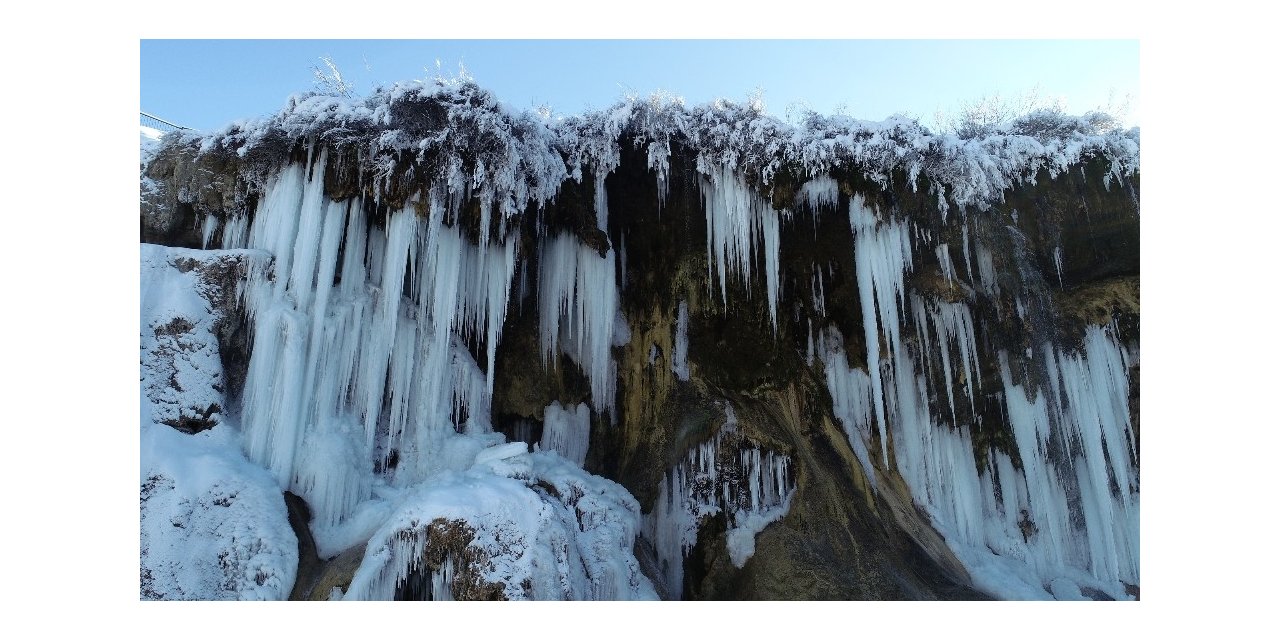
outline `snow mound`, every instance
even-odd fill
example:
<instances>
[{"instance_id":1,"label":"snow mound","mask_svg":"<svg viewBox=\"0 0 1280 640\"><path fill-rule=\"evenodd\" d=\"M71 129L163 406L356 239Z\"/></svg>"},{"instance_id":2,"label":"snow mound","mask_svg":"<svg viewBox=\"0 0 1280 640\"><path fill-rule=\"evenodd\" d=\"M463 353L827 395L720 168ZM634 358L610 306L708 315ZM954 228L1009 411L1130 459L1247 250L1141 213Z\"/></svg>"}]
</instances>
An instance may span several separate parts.
<instances>
[{"instance_id":1,"label":"snow mound","mask_svg":"<svg viewBox=\"0 0 1280 640\"><path fill-rule=\"evenodd\" d=\"M640 524L639 504L618 484L586 473L553 452L526 453L508 450L523 443L509 443L477 456L477 465L464 472L444 472L402 493L394 512L372 536L363 561L344 597L349 600L428 599L585 600L657 599L656 594L631 552Z\"/></svg>"},{"instance_id":2,"label":"snow mound","mask_svg":"<svg viewBox=\"0 0 1280 640\"><path fill-rule=\"evenodd\" d=\"M295 581L298 561L297 539L289 524L282 493L269 473L249 463L239 451L235 433L226 425L194 435L183 434L167 426L143 422L141 440L140 509L140 595L141 599L190 600L285 600Z\"/></svg>"}]
</instances>

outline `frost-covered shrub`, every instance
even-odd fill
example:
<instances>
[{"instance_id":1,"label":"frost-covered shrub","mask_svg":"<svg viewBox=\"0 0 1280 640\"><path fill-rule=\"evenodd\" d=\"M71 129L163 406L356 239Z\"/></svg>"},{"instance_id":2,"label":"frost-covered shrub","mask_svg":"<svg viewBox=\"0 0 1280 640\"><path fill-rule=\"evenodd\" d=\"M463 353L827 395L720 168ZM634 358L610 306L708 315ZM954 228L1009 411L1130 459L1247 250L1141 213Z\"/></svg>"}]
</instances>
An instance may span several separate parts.
<instances>
[{"instance_id":1,"label":"frost-covered shrub","mask_svg":"<svg viewBox=\"0 0 1280 640\"><path fill-rule=\"evenodd\" d=\"M692 152L703 176L725 166L743 175L751 185L766 192L782 170L807 179L838 169L854 171L887 188L896 175L903 175L913 188L919 179L938 194L940 210L952 205L983 208L1000 201L1005 190L1046 170L1053 175L1092 156L1110 160L1113 176L1130 174L1138 168L1137 130L1121 131L1117 117L1098 110L1075 118L1054 105L1005 103L993 98L970 105L935 132L909 117L896 116L877 122L807 112L795 126L768 114L759 98L737 102L723 99L692 107L671 95L627 96L607 108L567 117L552 117L546 110L526 112L512 109L465 76L399 83L358 99L336 92L295 94L278 114L262 119L238 122L211 134L170 136L166 144L188 144L205 153L232 153L278 169L290 156L321 145L344 151L344 162L366 179L355 181L400 203L417 190L438 189L457 198L476 198L485 209L496 208L502 220L551 201L566 179L582 180L587 171L600 180L619 165L622 143L643 149L665 195L670 155L681 147Z\"/></svg>"}]
</instances>

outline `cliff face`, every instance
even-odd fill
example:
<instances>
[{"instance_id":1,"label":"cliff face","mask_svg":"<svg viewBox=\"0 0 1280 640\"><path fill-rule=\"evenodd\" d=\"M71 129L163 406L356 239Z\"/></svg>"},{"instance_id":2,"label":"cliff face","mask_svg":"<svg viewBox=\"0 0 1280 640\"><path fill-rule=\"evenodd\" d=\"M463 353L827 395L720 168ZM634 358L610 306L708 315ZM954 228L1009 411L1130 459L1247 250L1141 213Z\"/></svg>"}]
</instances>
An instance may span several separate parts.
<instances>
[{"instance_id":1,"label":"cliff face","mask_svg":"<svg viewBox=\"0 0 1280 640\"><path fill-rule=\"evenodd\" d=\"M1029 117L979 141L932 135L910 121L869 123L814 117L795 130L747 106L623 103L606 112L551 123L508 111L475 86L394 87L359 103L313 95L266 121L204 138L171 136L144 170L143 242L267 251L222 313L244 323L217 333L226 377L225 399L247 456L308 502L320 557L339 557L354 577L320 581L353 597L621 597L818 599L1131 598L1138 592L1138 183L1136 137L1093 130L1089 119ZM343 550L366 548L357 570ZM537 562L523 548L550 554Z\"/></svg>"}]
</instances>

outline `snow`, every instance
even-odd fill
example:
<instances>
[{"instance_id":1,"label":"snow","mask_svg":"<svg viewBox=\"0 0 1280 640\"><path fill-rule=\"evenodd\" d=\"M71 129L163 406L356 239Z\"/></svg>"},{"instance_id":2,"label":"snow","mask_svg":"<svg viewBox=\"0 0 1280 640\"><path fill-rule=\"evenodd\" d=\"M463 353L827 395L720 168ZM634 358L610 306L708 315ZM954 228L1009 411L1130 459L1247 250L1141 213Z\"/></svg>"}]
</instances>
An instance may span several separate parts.
<instances>
[{"instance_id":1,"label":"snow","mask_svg":"<svg viewBox=\"0 0 1280 640\"><path fill-rule=\"evenodd\" d=\"M157 422L175 426L193 423L216 424L225 418L226 403L222 395L224 380L215 328L222 319L215 302L222 296L220 274L250 267L267 259L261 252L206 252L144 244L140 248L141 281L140 316L140 353L141 387Z\"/></svg>"},{"instance_id":2,"label":"snow","mask_svg":"<svg viewBox=\"0 0 1280 640\"><path fill-rule=\"evenodd\" d=\"M552 452L527 453L510 449L522 443L503 445L494 455L481 454L472 470L441 473L402 493L397 499L395 511L373 535L345 598L349 600L389 600L411 577L411 572L423 562L433 530L430 523L457 523L471 534L464 550L482 560L468 562L481 583L500 584L501 597L513 600L658 599L630 552L639 529L639 506L623 488L610 481L587 474ZM432 599L449 599L455 594L459 583L451 581L464 549L448 548L443 565L431 571ZM497 459L508 463L500 468L492 465Z\"/></svg>"},{"instance_id":3,"label":"snow","mask_svg":"<svg viewBox=\"0 0 1280 640\"><path fill-rule=\"evenodd\" d=\"M398 157L437 158L425 180L453 197L476 197L486 221L494 208L501 222L554 199L565 179L581 181L587 171L595 178L597 227L607 230L608 206L602 182L619 165L623 142L641 148L657 180L660 202L666 200L673 144L695 150L699 174L714 180L721 170L749 178L766 192L780 171L798 170L808 183L801 186L796 198L810 208L831 207L838 196L829 173L835 168L859 167L865 178L886 189L895 175L906 175L910 189L922 186L937 194L940 214L945 218L950 207L986 209L1002 201L1004 192L1021 183L1033 183L1041 169L1054 176L1092 156L1109 161L1108 180L1134 174L1140 162L1139 131L1115 129L1091 114L1079 118L1044 111L987 130L982 137L966 138L931 131L914 120L897 115L879 123L807 112L797 126L768 115L759 100L736 102L723 99L691 107L671 95L629 96L604 109L564 118L548 118L544 113L516 111L500 103L492 94L465 77L401 83L377 89L362 98L313 93L292 96L278 113L270 117L237 122L211 134L176 132L170 143L243 156L262 144L318 142L357 148L377 194L389 189ZM414 115L425 112L440 114L428 122ZM489 230L485 224L480 243L487 243Z\"/></svg>"},{"instance_id":4,"label":"snow","mask_svg":"<svg viewBox=\"0 0 1280 640\"><path fill-rule=\"evenodd\" d=\"M154 422L143 422L141 434L140 513L141 535L141 598L176 600L284 600L293 586L298 563L296 538L288 522L284 498L270 475L247 461L239 451L233 429L226 424L192 436Z\"/></svg>"},{"instance_id":5,"label":"snow","mask_svg":"<svg viewBox=\"0 0 1280 640\"><path fill-rule=\"evenodd\" d=\"M161 145L161 140L163 135L162 131L144 125L140 125L140 163L141 167L145 168L155 156Z\"/></svg>"},{"instance_id":6,"label":"snow","mask_svg":"<svg viewBox=\"0 0 1280 640\"><path fill-rule=\"evenodd\" d=\"M145 599L218 600L233 599L284 599L292 588L297 568L297 540L288 522L282 493L269 473L250 463L240 451L234 422L223 413L222 373L214 327L220 316L211 301L221 296L216 271L234 268L261 256L255 252L205 252L143 244L141 248L140 362L142 375L140 390L140 598ZM205 429L191 436L170 427L197 418L206 419Z\"/></svg>"}]
</instances>

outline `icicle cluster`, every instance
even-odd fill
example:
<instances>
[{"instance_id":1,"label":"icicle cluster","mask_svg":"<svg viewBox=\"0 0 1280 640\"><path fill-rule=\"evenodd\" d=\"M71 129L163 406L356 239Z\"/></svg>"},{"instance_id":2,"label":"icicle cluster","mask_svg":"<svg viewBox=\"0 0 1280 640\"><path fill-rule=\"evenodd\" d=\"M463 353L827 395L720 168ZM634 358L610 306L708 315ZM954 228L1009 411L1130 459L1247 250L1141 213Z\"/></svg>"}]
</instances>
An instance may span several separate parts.
<instances>
[{"instance_id":1,"label":"icicle cluster","mask_svg":"<svg viewBox=\"0 0 1280 640\"><path fill-rule=\"evenodd\" d=\"M723 304L727 307L728 293L727 272L744 284L749 298L752 266L758 252L762 255L770 319L776 331L777 323L777 309L780 291L779 255L780 247L780 216L787 216L786 212L779 212L755 191L749 188L741 175L735 174L728 166L719 166L711 171L709 178L702 178L700 183L705 202L707 225L708 278L710 283L712 268L717 272Z\"/></svg>"},{"instance_id":2,"label":"icicle cluster","mask_svg":"<svg viewBox=\"0 0 1280 640\"><path fill-rule=\"evenodd\" d=\"M975 466L972 425L958 419L958 403L966 402L972 416L980 386L978 349L969 305L909 296L919 356L904 347L899 329L906 325L893 277L905 267L877 269L898 262L888 261L867 260L872 268L858 274L864 318L878 322L879 332L868 334L869 374L848 367L838 333L830 328L819 340L835 414L841 420L859 461L870 470L866 451L873 414L881 428L882 446L892 441L893 465L958 558L967 566L977 587L1007 598L1080 598L1083 590L1092 590L1120 600L1128 597L1125 585L1138 584L1138 495L1137 454L1128 411L1128 371L1134 356L1117 342L1111 329L1090 327L1080 354L1062 353L1046 343L1041 349L1049 382L1047 396L1015 383L1005 353L999 353L1005 409L1014 434L1021 469L1003 451L989 449L985 469ZM931 414L929 399L932 394L945 395L948 418ZM931 372L938 372L945 390L931 388ZM885 335L886 350L879 347L880 333ZM887 253L897 256L897 243Z\"/></svg>"},{"instance_id":3,"label":"icicle cluster","mask_svg":"<svg viewBox=\"0 0 1280 640\"><path fill-rule=\"evenodd\" d=\"M557 353L565 353L583 368L590 383L593 408L602 412L613 408L617 367L611 352L618 328L625 329L625 321L618 327L619 297L616 275L616 262L611 248L604 257L567 232L543 241L540 247L539 300L540 339L544 361L554 365Z\"/></svg>"},{"instance_id":4,"label":"icicle cluster","mask_svg":"<svg viewBox=\"0 0 1280 640\"><path fill-rule=\"evenodd\" d=\"M450 460L444 444L459 431L488 432L488 404L493 382L494 360L515 267L514 239L502 245L474 245L443 221L450 203L443 197L431 201L425 220L410 207L389 213L384 231L371 230L362 201L333 202L324 196L322 178L327 158L323 151L312 163L290 165L270 181L249 231L248 244L274 255L273 271L252 276L244 293L253 326L255 344L246 381L242 414L247 454L307 499L320 523L337 525L368 495L374 466L394 466L396 483L411 484L438 470L471 463L469 459ZM467 350L467 344L482 344L487 366L483 371Z\"/></svg>"},{"instance_id":5,"label":"icicle cluster","mask_svg":"<svg viewBox=\"0 0 1280 640\"><path fill-rule=\"evenodd\" d=\"M954 382L957 378L963 382L970 409L976 410L975 392L980 390L981 379L979 374L978 349L971 312L967 304L960 302L952 303L931 299L927 300L919 295L911 294L911 304L918 344L936 346L936 353L942 372L952 425L956 423L956 401L954 395ZM926 373L930 373L934 365L935 350L931 348L922 349ZM954 344L960 358L954 368L952 358ZM929 327L934 329L933 334L929 334Z\"/></svg>"},{"instance_id":6,"label":"icicle cluster","mask_svg":"<svg viewBox=\"0 0 1280 640\"><path fill-rule=\"evenodd\" d=\"M668 470L663 476L654 510L644 517L644 536L653 544L668 594L675 599L682 594L684 559L696 542L698 529L704 517L724 513L728 521L726 544L732 563L741 568L754 553L756 535L769 524L782 518L788 512L795 489L795 481L790 469L790 457L752 447L737 447L729 443L741 441L736 436L736 419L729 409L726 423L713 438L689 450L681 463Z\"/></svg>"},{"instance_id":7,"label":"icicle cluster","mask_svg":"<svg viewBox=\"0 0 1280 640\"><path fill-rule=\"evenodd\" d=\"M837 182L827 174L823 174L803 183L797 191L796 200L806 205L808 209L815 212L825 210L834 209L838 206L840 193L839 186Z\"/></svg>"}]
</instances>

